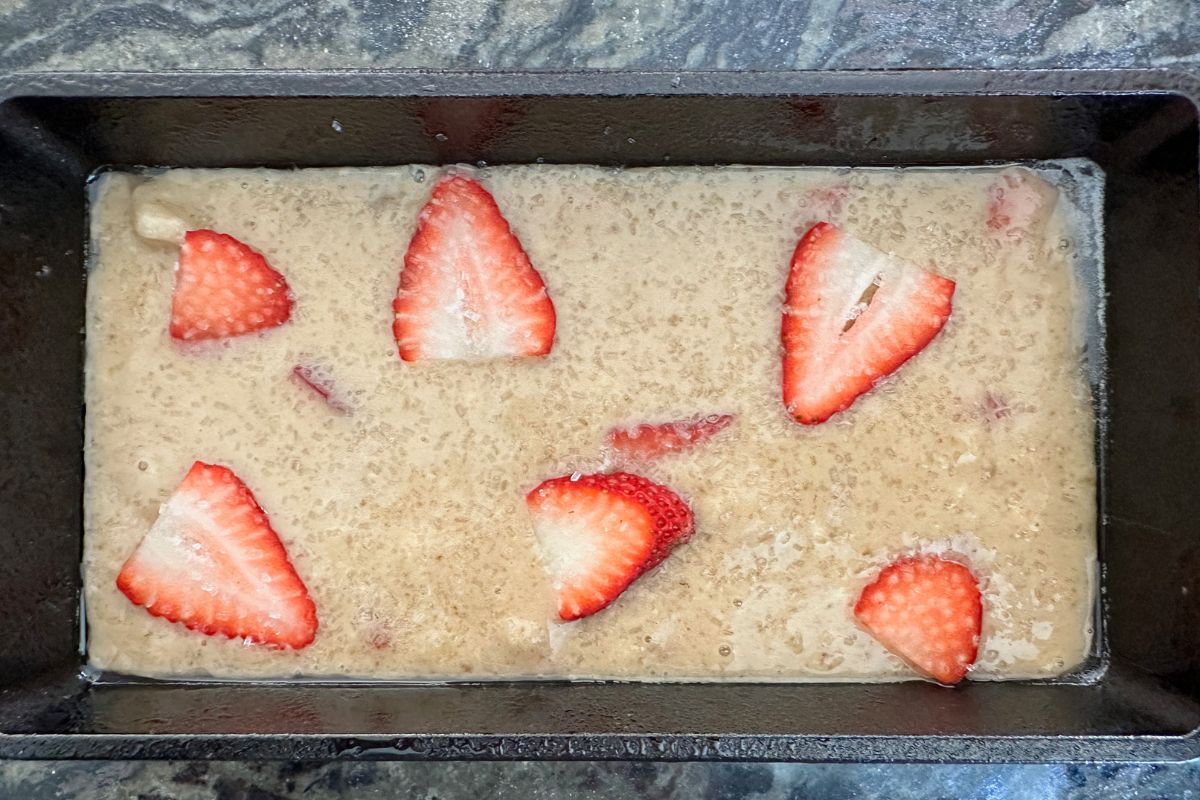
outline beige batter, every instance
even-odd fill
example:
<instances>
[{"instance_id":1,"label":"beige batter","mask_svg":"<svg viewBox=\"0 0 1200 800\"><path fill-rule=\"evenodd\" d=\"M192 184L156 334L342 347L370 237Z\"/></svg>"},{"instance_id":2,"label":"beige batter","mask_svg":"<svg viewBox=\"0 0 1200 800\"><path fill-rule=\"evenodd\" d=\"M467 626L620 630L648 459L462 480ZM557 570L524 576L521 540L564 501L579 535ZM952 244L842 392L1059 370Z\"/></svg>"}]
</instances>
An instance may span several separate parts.
<instances>
[{"instance_id":1,"label":"beige batter","mask_svg":"<svg viewBox=\"0 0 1200 800\"><path fill-rule=\"evenodd\" d=\"M949 551L966 558L984 584L984 626L976 679L1058 675L1081 663L1089 648L1095 562L1093 419L1081 362L1081 302L1061 213L1018 238L989 235L985 222L995 171L742 168L605 169L573 166L514 166L479 171L544 278L559 314L554 350L548 358L486 363L402 363L391 335L391 305L405 248L438 169L176 170L152 177L107 173L94 186L92 264L88 283L85 585L90 665L139 675L432 677L601 676L654 679L897 679L911 672L854 624L851 608L861 588L885 562L912 550ZM790 257L800 234L821 219L957 280L953 318L928 348L845 413L816 428L793 423L781 404L780 304ZM229 465L248 485L268 514L318 607L316 642L302 651L279 651L194 633L131 604L113 585L116 573L194 459ZM639 471L676 489L696 510L697 535L605 611L579 622L559 623L522 496L542 478L603 467L602 442L610 425L724 412L738 415L733 427L700 449ZM188 224L231 233L260 251L286 276L298 300L291 323L263 333L185 350L171 341L167 329L177 247L137 235L159 227L164 208ZM326 364L355 412L340 417L288 377L303 358Z\"/></svg>"}]
</instances>

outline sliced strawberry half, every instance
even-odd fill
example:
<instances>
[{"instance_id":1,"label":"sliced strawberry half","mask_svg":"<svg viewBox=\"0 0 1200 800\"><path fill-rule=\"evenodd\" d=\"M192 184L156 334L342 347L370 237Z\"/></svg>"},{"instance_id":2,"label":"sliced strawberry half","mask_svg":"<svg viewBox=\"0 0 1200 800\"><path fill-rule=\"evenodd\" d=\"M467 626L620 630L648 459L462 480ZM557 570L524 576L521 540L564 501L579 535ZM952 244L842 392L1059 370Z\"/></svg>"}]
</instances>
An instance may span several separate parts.
<instances>
[{"instance_id":1,"label":"sliced strawberry half","mask_svg":"<svg viewBox=\"0 0 1200 800\"><path fill-rule=\"evenodd\" d=\"M197 461L161 510L158 518L119 572L116 586L134 603L145 607L151 613L208 635L220 635L278 647L302 648L312 642L317 628L316 608L266 515L244 483L228 468Z\"/></svg>"},{"instance_id":2,"label":"sliced strawberry half","mask_svg":"<svg viewBox=\"0 0 1200 800\"><path fill-rule=\"evenodd\" d=\"M292 371L292 378L297 384L311 392L322 400L331 410L340 415L349 415L353 412L351 406L336 386L329 368L323 364L308 359L295 366Z\"/></svg>"},{"instance_id":3,"label":"sliced strawberry half","mask_svg":"<svg viewBox=\"0 0 1200 800\"><path fill-rule=\"evenodd\" d=\"M687 541L695 530L691 508L670 489L628 472L552 478L539 485L526 496L544 563L551 576L558 600L558 614L562 620L573 620L596 613L614 601L638 576L657 565L678 545Z\"/></svg>"},{"instance_id":4,"label":"sliced strawberry half","mask_svg":"<svg viewBox=\"0 0 1200 800\"><path fill-rule=\"evenodd\" d=\"M608 432L608 444L616 456L626 459L646 461L689 449L711 438L733 423L734 414L714 414L659 424L640 424L635 426L614 428Z\"/></svg>"},{"instance_id":5,"label":"sliced strawberry half","mask_svg":"<svg viewBox=\"0 0 1200 800\"><path fill-rule=\"evenodd\" d=\"M955 283L881 251L849 235L827 222L815 224L801 239L794 253L787 283L782 326L783 360L783 400L788 411L802 424L818 424L851 405L853 401L923 349L941 329L950 315Z\"/></svg>"},{"instance_id":6,"label":"sliced strawberry half","mask_svg":"<svg viewBox=\"0 0 1200 800\"><path fill-rule=\"evenodd\" d=\"M547 355L552 347L556 322L555 310L540 274L536 271L490 193L475 180L453 174L439 181L419 217L416 231L408 247L393 308L395 316L393 330L401 359L411 362L429 360L478 360L509 357Z\"/></svg>"},{"instance_id":7,"label":"sliced strawberry half","mask_svg":"<svg viewBox=\"0 0 1200 800\"><path fill-rule=\"evenodd\" d=\"M290 318L293 302L291 292L283 276L269 265L263 256L232 236L208 230L192 230L185 234L177 265L171 313L170 334L175 339L189 341L232 337L283 324Z\"/></svg>"},{"instance_id":8,"label":"sliced strawberry half","mask_svg":"<svg viewBox=\"0 0 1200 800\"><path fill-rule=\"evenodd\" d=\"M890 651L924 674L944 684L952 685L961 681L975 662L982 623L982 605L978 581L968 568L960 563L928 554L898 560L883 569L875 580L863 589L854 611L857 621Z\"/></svg>"}]
</instances>

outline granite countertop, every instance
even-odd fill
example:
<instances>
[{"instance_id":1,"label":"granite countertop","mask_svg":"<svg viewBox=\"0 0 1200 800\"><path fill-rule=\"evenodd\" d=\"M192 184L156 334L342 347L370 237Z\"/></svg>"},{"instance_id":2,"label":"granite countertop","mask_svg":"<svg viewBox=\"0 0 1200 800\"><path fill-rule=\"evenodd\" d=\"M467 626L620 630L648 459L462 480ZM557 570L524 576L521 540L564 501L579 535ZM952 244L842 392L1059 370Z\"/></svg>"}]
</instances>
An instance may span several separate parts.
<instances>
[{"instance_id":1,"label":"granite countertop","mask_svg":"<svg viewBox=\"0 0 1200 800\"><path fill-rule=\"evenodd\" d=\"M1152 67L1200 65L1200 8L1194 0L821 0L596 0L341 0L332 3L297 0L225 0L221 2L105 0L0 0L0 70L288 69L361 68L512 69L617 68L768 70L904 67Z\"/></svg>"},{"instance_id":2,"label":"granite countertop","mask_svg":"<svg viewBox=\"0 0 1200 800\"><path fill-rule=\"evenodd\" d=\"M770 70L905 67L1171 67L1200 71L1200 2L1196 0L962 0L595 0L341 0L323 3L294 0L230 0L207 2L116 0L0 0L0 71L300 68L560 69L607 68ZM799 800L803 798L1024 798L1143 797L1200 798L1200 765L1026 766L566 763L407 763L9 762L0 764L0 797L45 798L139 797L155 800L213 797L262 800L285 797L516 798L586 796L603 798L666 797Z\"/></svg>"}]
</instances>

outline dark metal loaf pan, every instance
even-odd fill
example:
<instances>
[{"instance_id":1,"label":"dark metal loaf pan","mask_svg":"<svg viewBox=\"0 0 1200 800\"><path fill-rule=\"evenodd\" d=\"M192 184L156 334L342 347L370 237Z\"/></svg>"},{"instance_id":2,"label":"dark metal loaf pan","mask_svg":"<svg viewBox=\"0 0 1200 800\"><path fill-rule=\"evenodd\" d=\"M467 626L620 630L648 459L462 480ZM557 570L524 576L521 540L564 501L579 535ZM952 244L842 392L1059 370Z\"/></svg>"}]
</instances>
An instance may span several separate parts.
<instances>
[{"instance_id":1,"label":"dark metal loaf pan","mask_svg":"<svg viewBox=\"0 0 1200 800\"><path fill-rule=\"evenodd\" d=\"M1200 756L1200 217L1197 169L1199 80L1167 72L950 72L735 74L544 74L303 73L49 74L0 79L0 474L0 756L31 758L347 758L913 760L1174 760ZM925 684L673 684L527 682L465 685L91 683L80 675L79 631L85 180L99 166L273 167L468 162L583 162L607 165L715 164L904 165L968 164L1065 157L1091 158L1107 173L1105 337L1109 366L1101 455L1102 644L1089 677L1054 682L974 683L952 691Z\"/></svg>"}]
</instances>

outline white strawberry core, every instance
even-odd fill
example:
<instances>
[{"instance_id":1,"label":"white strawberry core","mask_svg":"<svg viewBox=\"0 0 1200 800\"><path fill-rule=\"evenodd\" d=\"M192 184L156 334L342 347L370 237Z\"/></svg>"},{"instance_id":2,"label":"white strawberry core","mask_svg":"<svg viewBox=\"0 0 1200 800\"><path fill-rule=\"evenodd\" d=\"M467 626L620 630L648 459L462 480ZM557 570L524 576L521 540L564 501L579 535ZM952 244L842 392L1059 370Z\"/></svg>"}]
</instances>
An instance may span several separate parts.
<instances>
[{"instance_id":1,"label":"white strawberry core","mask_svg":"<svg viewBox=\"0 0 1200 800\"><path fill-rule=\"evenodd\" d=\"M586 490L577 494L563 487L558 487L559 495L533 510L534 531L539 545L540 556L563 606L575 615L583 608L579 602L589 595L594 602L603 603L611 600L614 589L618 592L633 579L649 553L652 542L650 531L651 520L646 512L634 503L610 494L597 502L595 494Z\"/></svg>"},{"instance_id":2,"label":"white strawberry core","mask_svg":"<svg viewBox=\"0 0 1200 800\"><path fill-rule=\"evenodd\" d=\"M574 579L587 574L603 555L599 540L590 527L594 522L587 513L557 515L553 518L541 516L534 519L534 531L540 546L543 562L552 579L556 591Z\"/></svg>"}]
</instances>

